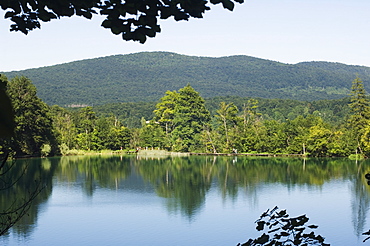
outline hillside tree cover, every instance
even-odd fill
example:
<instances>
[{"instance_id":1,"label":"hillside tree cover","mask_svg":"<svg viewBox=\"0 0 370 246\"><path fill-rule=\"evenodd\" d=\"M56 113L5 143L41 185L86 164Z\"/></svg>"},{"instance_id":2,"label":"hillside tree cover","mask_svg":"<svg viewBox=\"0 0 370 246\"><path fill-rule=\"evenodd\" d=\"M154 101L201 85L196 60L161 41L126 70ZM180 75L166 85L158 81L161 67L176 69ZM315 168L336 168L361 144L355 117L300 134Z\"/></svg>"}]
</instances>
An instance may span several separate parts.
<instances>
[{"instance_id":1,"label":"hillside tree cover","mask_svg":"<svg viewBox=\"0 0 370 246\"><path fill-rule=\"evenodd\" d=\"M163 92L177 90L189 83L205 98L232 96L272 99L286 99L310 101L340 99L348 96L350 89L347 82L353 80L357 74L362 80L366 90L370 90L370 67L354 66L335 63L321 62L286 64L242 55L216 58L190 56L167 52L142 52L132 54L111 56L78 61L52 66L4 73L9 78L24 75L31 79L38 89L38 94L47 104L64 106L76 104L94 106L117 103L148 102L156 102L163 96ZM87 94L85 88L90 88ZM237 102L233 102L241 109Z\"/></svg>"},{"instance_id":2,"label":"hillside tree cover","mask_svg":"<svg viewBox=\"0 0 370 246\"><path fill-rule=\"evenodd\" d=\"M217 96L219 97L204 98L206 108L210 111L211 115L216 115L221 102L228 104L232 103L238 108L239 114L243 115L243 124L247 124L253 117L261 116L266 120L276 120L282 122L288 119L292 120L301 115L305 117L310 114L319 116L327 123L335 125L345 122L347 116L351 113L349 105L350 97L339 99L311 101L302 101L286 99L274 99L258 98L231 96ZM157 102L132 102L130 103L116 103L94 106L93 110L98 117L107 117L113 115L126 126L130 128L142 128L142 118L147 120L152 119L155 115ZM73 107L68 109L74 110Z\"/></svg>"}]
</instances>

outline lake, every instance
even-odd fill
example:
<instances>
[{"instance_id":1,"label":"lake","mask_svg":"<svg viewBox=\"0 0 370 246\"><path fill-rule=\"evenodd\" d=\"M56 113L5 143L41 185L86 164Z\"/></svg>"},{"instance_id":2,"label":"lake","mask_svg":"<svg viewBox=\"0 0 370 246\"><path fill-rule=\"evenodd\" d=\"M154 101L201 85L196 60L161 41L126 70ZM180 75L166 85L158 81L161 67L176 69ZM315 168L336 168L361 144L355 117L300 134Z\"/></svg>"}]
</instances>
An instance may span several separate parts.
<instances>
[{"instance_id":1,"label":"lake","mask_svg":"<svg viewBox=\"0 0 370 246\"><path fill-rule=\"evenodd\" d=\"M262 234L255 229L255 222L263 212L276 206L287 211L292 216L306 214L310 219L309 223L320 226L314 233L324 236L327 242L334 246L343 246L370 245L370 242L363 243L362 233L370 229L370 225L367 221L370 205L370 188L364 176L370 169L370 162L344 159L262 158L234 156L147 157L143 156L82 156L18 160L7 175L13 180L21 176L16 185L9 189L0 193L0 207L2 211L14 203L18 203L37 187L44 187L25 216L5 235L0 238L0 245L161 245L234 246Z\"/></svg>"}]
</instances>

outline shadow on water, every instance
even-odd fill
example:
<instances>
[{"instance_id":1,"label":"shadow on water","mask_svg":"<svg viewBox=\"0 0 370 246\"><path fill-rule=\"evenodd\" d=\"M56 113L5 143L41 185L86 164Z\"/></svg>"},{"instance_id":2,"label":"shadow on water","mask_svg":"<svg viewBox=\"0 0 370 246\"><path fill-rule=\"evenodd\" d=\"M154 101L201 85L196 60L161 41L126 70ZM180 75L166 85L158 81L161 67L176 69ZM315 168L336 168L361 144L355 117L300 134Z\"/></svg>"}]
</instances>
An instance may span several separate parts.
<instances>
[{"instance_id":1,"label":"shadow on water","mask_svg":"<svg viewBox=\"0 0 370 246\"><path fill-rule=\"evenodd\" d=\"M205 200L211 189L217 189L223 199L234 200L242 193L252 199L258 199L259 190L264 184L283 185L289 190L299 186L320 187L331 180L346 180L351 184L352 206L352 221L355 232L358 238L365 231L366 217L370 202L370 188L367 184L363 174L370 171L370 161L357 162L346 159L312 159L290 158L268 158L209 156L170 157L160 158L140 158L133 156L84 156L78 157L45 158L41 159L19 160L13 169L11 175L18 176L24 164L29 163L26 173L12 189L0 192L0 209L4 210L11 201L22 199L32 187L34 180L40 180L46 187L35 200L29 212L11 231L19 235L30 235L36 223L38 214L43 203L47 201L52 192L53 180L66 183L73 183L81 188L87 197L93 197L97 188L101 188L113 190L132 190L138 193L154 193L165 200L165 205L168 213L179 213L184 217L191 221L200 213L205 204Z\"/></svg>"}]
</instances>

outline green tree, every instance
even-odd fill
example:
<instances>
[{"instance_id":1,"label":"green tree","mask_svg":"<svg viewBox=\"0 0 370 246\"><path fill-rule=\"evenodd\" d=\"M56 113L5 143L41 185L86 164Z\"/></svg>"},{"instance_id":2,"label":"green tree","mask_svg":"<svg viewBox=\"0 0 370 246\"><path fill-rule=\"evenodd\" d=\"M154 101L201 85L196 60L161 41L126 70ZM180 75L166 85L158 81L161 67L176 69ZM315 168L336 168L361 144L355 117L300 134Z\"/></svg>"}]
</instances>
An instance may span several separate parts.
<instances>
[{"instance_id":1,"label":"green tree","mask_svg":"<svg viewBox=\"0 0 370 246\"><path fill-rule=\"evenodd\" d=\"M242 109L242 113L244 130L246 129L251 122L255 121L258 116L262 116L260 115L262 114L257 112L258 108L258 103L259 103L257 99L252 99L254 98L247 100L247 103L244 103Z\"/></svg>"},{"instance_id":2,"label":"green tree","mask_svg":"<svg viewBox=\"0 0 370 246\"><path fill-rule=\"evenodd\" d=\"M80 110L74 117L74 121L76 122L76 126L78 131L77 140L78 147L87 150L91 150L98 149L99 143L93 140L98 140L97 133L95 129L97 117L95 113L92 109L92 107L85 107Z\"/></svg>"},{"instance_id":3,"label":"green tree","mask_svg":"<svg viewBox=\"0 0 370 246\"><path fill-rule=\"evenodd\" d=\"M349 127L349 131L352 133L353 139L357 143L356 150L356 154L359 150L362 154L364 150L363 148L367 149L367 141L368 141L367 137L362 135L365 133L365 128L368 126L370 117L370 102L367 97L365 88L361 79L357 77L356 79L352 81L352 85L351 89L349 106L351 109L352 114L350 116L348 121Z\"/></svg>"},{"instance_id":4,"label":"green tree","mask_svg":"<svg viewBox=\"0 0 370 246\"><path fill-rule=\"evenodd\" d=\"M138 142L139 146L144 147L157 147L170 149L170 145L169 147L168 144L167 137L161 126L155 122L151 121L150 123L144 125L140 130L139 140Z\"/></svg>"},{"instance_id":5,"label":"green tree","mask_svg":"<svg viewBox=\"0 0 370 246\"><path fill-rule=\"evenodd\" d=\"M222 145L219 140L221 139L221 137L218 131L214 130L211 129L210 125L206 125L201 135L201 141L204 147L204 152L206 153L210 152L211 153L217 153L219 149L222 149Z\"/></svg>"},{"instance_id":6,"label":"green tree","mask_svg":"<svg viewBox=\"0 0 370 246\"><path fill-rule=\"evenodd\" d=\"M166 95L160 99L160 102L156 104L156 110L154 110L154 114L155 114L154 120L160 124L165 131L167 137L173 130L174 126L175 107L178 99L179 94L175 91L168 91L164 94Z\"/></svg>"},{"instance_id":7,"label":"green tree","mask_svg":"<svg viewBox=\"0 0 370 246\"><path fill-rule=\"evenodd\" d=\"M8 81L7 77L1 74L0 75L0 139L4 137L10 137L14 135L15 122L14 121L14 115L13 108L11 104L11 101L6 91Z\"/></svg>"},{"instance_id":8,"label":"green tree","mask_svg":"<svg viewBox=\"0 0 370 246\"><path fill-rule=\"evenodd\" d=\"M342 128L343 129L337 129L332 131L331 140L328 145L328 155L331 156L338 157L342 157L349 156L356 147L355 147L353 140L349 134L349 130L348 132L347 130Z\"/></svg>"},{"instance_id":9,"label":"green tree","mask_svg":"<svg viewBox=\"0 0 370 246\"><path fill-rule=\"evenodd\" d=\"M356 132L360 132L363 129L368 125L368 121L370 118L370 102L366 94L366 91L364 87L363 83L361 79L357 77L352 83L351 91L350 96L350 102L349 107L351 108L352 114L349 119L349 121L350 125L354 128Z\"/></svg>"},{"instance_id":10,"label":"green tree","mask_svg":"<svg viewBox=\"0 0 370 246\"><path fill-rule=\"evenodd\" d=\"M283 126L285 125L274 120L265 120L263 123L263 130L265 131L261 131L259 144L261 150L270 153L286 153L287 144L286 139L286 135Z\"/></svg>"},{"instance_id":11,"label":"green tree","mask_svg":"<svg viewBox=\"0 0 370 246\"><path fill-rule=\"evenodd\" d=\"M287 148L287 152L293 154L306 154L306 151L308 136L310 132L310 128L316 125L320 122L323 122L319 116L308 115L307 117L299 116L292 120L287 120L284 124L284 129L286 136Z\"/></svg>"},{"instance_id":12,"label":"green tree","mask_svg":"<svg viewBox=\"0 0 370 246\"><path fill-rule=\"evenodd\" d=\"M174 117L173 121L175 127L172 133L172 137L173 149L176 151L180 151L184 152L198 150L201 146L201 134L205 127L210 121L210 113L206 108L204 99L200 96L198 92L188 84L188 85L180 89L179 92L178 98L176 102Z\"/></svg>"},{"instance_id":13,"label":"green tree","mask_svg":"<svg viewBox=\"0 0 370 246\"><path fill-rule=\"evenodd\" d=\"M158 140L154 141L159 145L159 139L162 135L158 130L156 125L160 126L165 135L165 138L162 137L162 142L165 142L165 147L176 151L188 152L187 151L199 149L201 145L201 134L204 129L210 120L210 113L205 107L205 100L189 85L188 85L178 91L167 91L164 97L161 98L154 111L155 116L152 122L143 128L142 136L148 140L143 142L153 142L151 138L155 136ZM147 132L150 128L154 131L151 133Z\"/></svg>"},{"instance_id":14,"label":"green tree","mask_svg":"<svg viewBox=\"0 0 370 246\"><path fill-rule=\"evenodd\" d=\"M51 111L53 119L53 125L58 141L59 145L65 145L69 148L67 149L72 149L76 147L76 142L77 130L73 117L72 113L65 109L56 105L55 105L51 107Z\"/></svg>"},{"instance_id":15,"label":"green tree","mask_svg":"<svg viewBox=\"0 0 370 246\"><path fill-rule=\"evenodd\" d=\"M14 109L15 121L16 125L14 138L9 143L11 147L16 153L16 155L33 155L40 156L42 144L48 144L52 147L51 154L55 154L58 150L57 143L53 129L52 120L49 108L36 94L37 93L36 88L28 78L24 77L16 77L9 81L7 88L7 92L11 100Z\"/></svg>"},{"instance_id":16,"label":"green tree","mask_svg":"<svg viewBox=\"0 0 370 246\"><path fill-rule=\"evenodd\" d=\"M218 114L214 116L218 119L220 125L219 127L219 131L222 135L224 141L220 140L226 144L223 147L224 151L230 151L231 148L235 146L231 143L230 135L232 130L233 129L237 128L239 119L238 115L237 117L238 112L238 108L232 103L226 104L225 102L221 102L220 105L219 109L215 112Z\"/></svg>"},{"instance_id":17,"label":"green tree","mask_svg":"<svg viewBox=\"0 0 370 246\"><path fill-rule=\"evenodd\" d=\"M127 127L121 126L117 126L115 127L111 127L109 132L107 136L106 137L107 140L104 144L105 148L113 150L117 150L121 148L126 149L128 149L130 145L131 136L131 132L130 131Z\"/></svg>"},{"instance_id":18,"label":"green tree","mask_svg":"<svg viewBox=\"0 0 370 246\"><path fill-rule=\"evenodd\" d=\"M239 145L242 151L247 152L255 151L259 152L264 151L261 147L262 141L261 134L266 133L264 128L262 119L261 114L257 112L259 103L257 99L248 99L247 103L243 103L241 107L242 109L242 123L241 130L239 134L240 138L238 146Z\"/></svg>"},{"instance_id":19,"label":"green tree","mask_svg":"<svg viewBox=\"0 0 370 246\"><path fill-rule=\"evenodd\" d=\"M324 124L318 124L314 126L312 126L309 130L306 143L308 143L307 144L306 148L310 155L315 156L327 156L328 154L329 142L332 135L332 134L331 130L325 127Z\"/></svg>"}]
</instances>

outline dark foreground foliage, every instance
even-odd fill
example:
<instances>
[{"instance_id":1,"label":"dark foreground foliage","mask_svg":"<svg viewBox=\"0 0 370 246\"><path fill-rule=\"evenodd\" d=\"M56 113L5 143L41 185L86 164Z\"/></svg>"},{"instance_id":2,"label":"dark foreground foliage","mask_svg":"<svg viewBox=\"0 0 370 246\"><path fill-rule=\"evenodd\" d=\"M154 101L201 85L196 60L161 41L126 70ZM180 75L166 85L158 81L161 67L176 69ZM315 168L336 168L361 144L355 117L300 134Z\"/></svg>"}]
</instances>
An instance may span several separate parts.
<instances>
[{"instance_id":1,"label":"dark foreground foliage","mask_svg":"<svg viewBox=\"0 0 370 246\"><path fill-rule=\"evenodd\" d=\"M260 218L256 222L256 230L265 232L261 236L255 239L250 239L246 242L242 244L238 244L238 246L277 246L281 245L298 246L306 246L310 245L321 246L327 246L331 244L324 243L324 238L320 235L316 235L312 230L319 227L315 225L306 225L309 219L305 214L297 217L290 217L285 210L279 210L277 206L271 210L269 209L260 216Z\"/></svg>"}]
</instances>

